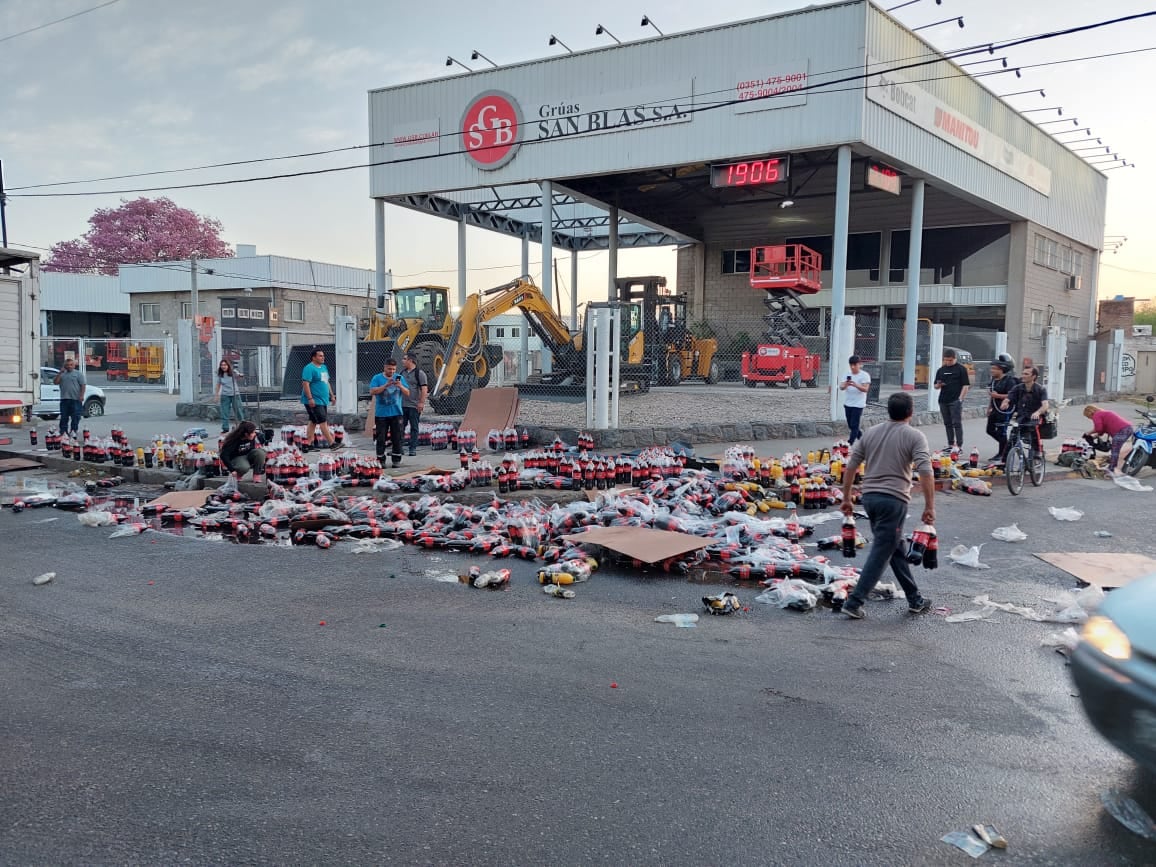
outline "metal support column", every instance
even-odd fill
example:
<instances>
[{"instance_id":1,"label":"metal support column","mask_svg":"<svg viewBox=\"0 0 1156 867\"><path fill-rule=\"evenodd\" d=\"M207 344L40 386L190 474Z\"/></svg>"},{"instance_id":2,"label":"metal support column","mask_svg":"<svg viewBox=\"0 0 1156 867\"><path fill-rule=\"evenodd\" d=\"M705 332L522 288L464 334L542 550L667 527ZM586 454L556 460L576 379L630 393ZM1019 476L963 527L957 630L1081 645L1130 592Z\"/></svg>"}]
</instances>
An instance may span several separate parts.
<instances>
[{"instance_id":1,"label":"metal support column","mask_svg":"<svg viewBox=\"0 0 1156 867\"><path fill-rule=\"evenodd\" d=\"M924 179L915 179L913 190L907 275L908 281L906 303L902 384L903 390L913 390L915 386L915 374L918 332L919 296L921 277L922 240L924 211L925 183ZM926 360L930 371L935 369L939 356L932 353ZM933 390L929 382L929 392Z\"/></svg>"},{"instance_id":2,"label":"metal support column","mask_svg":"<svg viewBox=\"0 0 1156 867\"><path fill-rule=\"evenodd\" d=\"M529 338L530 334L529 321L524 316L520 331L519 361L518 372L518 382L523 383L527 382L530 369L529 356ZM528 235L523 234L521 240L521 275L529 276L529 239Z\"/></svg>"},{"instance_id":3,"label":"metal support column","mask_svg":"<svg viewBox=\"0 0 1156 867\"><path fill-rule=\"evenodd\" d=\"M540 183L542 204L541 217L541 269L542 276L541 289L544 296L551 304L554 296L553 287L553 226L552 183L549 179ZM542 369L544 373L552 371L552 359L548 351L544 351Z\"/></svg>"},{"instance_id":4,"label":"metal support column","mask_svg":"<svg viewBox=\"0 0 1156 867\"><path fill-rule=\"evenodd\" d=\"M612 307L611 322L611 355L612 375L610 385L610 427L616 431L619 427L619 399L621 391L621 362L624 348L622 344L623 334L621 326L622 305L616 301Z\"/></svg>"},{"instance_id":5,"label":"metal support column","mask_svg":"<svg viewBox=\"0 0 1156 867\"><path fill-rule=\"evenodd\" d=\"M929 355L928 362L928 411L934 411L938 410L938 400L939 392L934 387L932 380L942 358L945 326L937 323L931 326ZM903 386L906 388L906 381Z\"/></svg>"},{"instance_id":6,"label":"metal support column","mask_svg":"<svg viewBox=\"0 0 1156 867\"><path fill-rule=\"evenodd\" d=\"M609 219L608 228L608 287L607 300L611 302L617 301L616 283L618 271L619 211L617 207L611 206L608 212Z\"/></svg>"},{"instance_id":7,"label":"metal support column","mask_svg":"<svg viewBox=\"0 0 1156 867\"><path fill-rule=\"evenodd\" d=\"M377 197L374 201L375 219L375 285L376 307L379 311L384 308L386 287L385 274L385 262L386 258L385 247L385 201Z\"/></svg>"},{"instance_id":8,"label":"metal support column","mask_svg":"<svg viewBox=\"0 0 1156 867\"><path fill-rule=\"evenodd\" d=\"M878 327L876 357L879 372L878 378L882 380L884 368L884 363L887 359L888 314L886 305L880 305L878 309Z\"/></svg>"},{"instance_id":9,"label":"metal support column","mask_svg":"<svg viewBox=\"0 0 1156 867\"><path fill-rule=\"evenodd\" d=\"M833 235L832 294L829 369L829 418L836 421L838 417L837 368L835 362L839 346L838 329L845 311L846 280L849 224L851 151L850 145L841 145L838 150L834 230Z\"/></svg>"},{"instance_id":10,"label":"metal support column","mask_svg":"<svg viewBox=\"0 0 1156 867\"><path fill-rule=\"evenodd\" d=\"M570 331L576 331L578 326L578 295L577 291L578 273L578 254L577 249L571 249L570 276Z\"/></svg>"},{"instance_id":11,"label":"metal support column","mask_svg":"<svg viewBox=\"0 0 1156 867\"><path fill-rule=\"evenodd\" d=\"M467 277L466 258L466 230L467 226L464 217L459 220L458 229L458 278L457 305L460 310L465 304L467 293L466 283Z\"/></svg>"},{"instance_id":12,"label":"metal support column","mask_svg":"<svg viewBox=\"0 0 1156 867\"><path fill-rule=\"evenodd\" d=\"M334 366L334 387L336 399L335 410L342 414L357 414L356 360L357 350L357 321L355 317L339 315L335 317Z\"/></svg>"},{"instance_id":13,"label":"metal support column","mask_svg":"<svg viewBox=\"0 0 1156 867\"><path fill-rule=\"evenodd\" d=\"M1097 330L1098 308L1097 310L1100 257L1100 251L1094 249L1089 258L1089 267L1085 277L1089 292L1089 314L1086 332L1089 349L1087 362L1086 383L1086 394L1090 396L1094 393L1095 379L1096 346L1095 337Z\"/></svg>"}]
</instances>

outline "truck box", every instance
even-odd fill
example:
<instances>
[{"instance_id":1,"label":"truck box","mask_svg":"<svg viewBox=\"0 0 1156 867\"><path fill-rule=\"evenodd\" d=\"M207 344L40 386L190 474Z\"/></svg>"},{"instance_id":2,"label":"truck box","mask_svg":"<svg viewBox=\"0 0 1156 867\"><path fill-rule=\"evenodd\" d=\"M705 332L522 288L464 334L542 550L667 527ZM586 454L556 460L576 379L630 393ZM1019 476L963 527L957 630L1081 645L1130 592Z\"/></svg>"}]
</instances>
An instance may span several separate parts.
<instances>
[{"instance_id":1,"label":"truck box","mask_svg":"<svg viewBox=\"0 0 1156 867\"><path fill-rule=\"evenodd\" d=\"M20 423L28 417L38 392L39 364L38 348L39 318L39 255L31 252L0 247L0 424Z\"/></svg>"}]
</instances>

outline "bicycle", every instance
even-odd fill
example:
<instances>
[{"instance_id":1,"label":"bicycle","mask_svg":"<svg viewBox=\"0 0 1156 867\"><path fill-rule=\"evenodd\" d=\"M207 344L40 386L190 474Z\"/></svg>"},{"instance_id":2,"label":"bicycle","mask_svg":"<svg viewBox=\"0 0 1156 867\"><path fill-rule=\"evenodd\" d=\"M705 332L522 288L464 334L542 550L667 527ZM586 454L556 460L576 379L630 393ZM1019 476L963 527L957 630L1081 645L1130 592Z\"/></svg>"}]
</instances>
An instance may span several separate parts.
<instances>
[{"instance_id":1,"label":"bicycle","mask_svg":"<svg viewBox=\"0 0 1156 867\"><path fill-rule=\"evenodd\" d=\"M1044 482L1046 458L1041 442L1039 448L1034 448L1034 443L1024 441L1021 431L1021 426L1015 419L1006 423L1008 442L1008 446L1005 458L1005 476L1009 492L1013 495L1017 495L1023 490L1025 475L1030 475L1033 486L1038 487ZM1025 426L1028 431L1036 431L1035 426Z\"/></svg>"}]
</instances>

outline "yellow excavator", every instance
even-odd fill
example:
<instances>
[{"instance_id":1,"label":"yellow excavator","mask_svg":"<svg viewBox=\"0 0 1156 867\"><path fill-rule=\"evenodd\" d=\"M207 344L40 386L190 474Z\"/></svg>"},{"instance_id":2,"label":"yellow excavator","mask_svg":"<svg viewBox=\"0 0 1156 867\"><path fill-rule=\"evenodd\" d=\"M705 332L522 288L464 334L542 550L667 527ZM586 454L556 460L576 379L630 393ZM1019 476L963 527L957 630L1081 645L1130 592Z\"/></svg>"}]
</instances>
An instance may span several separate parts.
<instances>
[{"instance_id":1,"label":"yellow excavator","mask_svg":"<svg viewBox=\"0 0 1156 867\"><path fill-rule=\"evenodd\" d=\"M387 357L398 357L407 352L413 352L417 358L417 364L426 374L432 384L440 374L455 324L449 308L449 287L422 285L390 290L393 310L380 309L373 311L363 343L378 342L383 346L374 354L380 356L375 373L380 371L380 361ZM487 345L471 360L470 371L479 388L488 384L492 367L501 357L501 346Z\"/></svg>"},{"instance_id":2,"label":"yellow excavator","mask_svg":"<svg viewBox=\"0 0 1156 867\"><path fill-rule=\"evenodd\" d=\"M430 399L431 404L438 413L454 413L464 410L471 391L485 384L478 374L478 369L489 370L484 339L486 323L495 317L515 309L521 310L531 330L552 355L552 371L543 375L533 386L538 393L575 388L585 383L586 361L582 333L573 334L551 306L547 298L527 275L510 282L470 296L454 322L446 347L445 361L435 376ZM623 391L648 391L654 375L653 367L644 358L645 328L633 327L629 317L623 317L623 348L620 375Z\"/></svg>"}]
</instances>

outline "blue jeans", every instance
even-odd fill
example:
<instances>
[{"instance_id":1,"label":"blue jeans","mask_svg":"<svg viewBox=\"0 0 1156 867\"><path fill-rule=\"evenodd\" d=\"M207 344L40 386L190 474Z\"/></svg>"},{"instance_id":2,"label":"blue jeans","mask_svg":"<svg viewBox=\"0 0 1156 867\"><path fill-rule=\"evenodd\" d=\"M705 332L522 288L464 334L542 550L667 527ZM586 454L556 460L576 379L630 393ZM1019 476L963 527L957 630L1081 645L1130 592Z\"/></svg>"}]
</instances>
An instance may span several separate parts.
<instances>
[{"instance_id":1,"label":"blue jeans","mask_svg":"<svg viewBox=\"0 0 1156 867\"><path fill-rule=\"evenodd\" d=\"M232 396L220 395L220 419L222 432L227 432L230 427L230 416L235 412L238 422L244 422L245 418L242 401L239 395Z\"/></svg>"},{"instance_id":2,"label":"blue jeans","mask_svg":"<svg viewBox=\"0 0 1156 867\"><path fill-rule=\"evenodd\" d=\"M863 435L860 429L860 422L864 407L844 406L845 415L849 430L849 435L848 442L852 444Z\"/></svg>"},{"instance_id":3,"label":"blue jeans","mask_svg":"<svg viewBox=\"0 0 1156 867\"><path fill-rule=\"evenodd\" d=\"M80 400L61 398L60 403L60 432L63 434L67 433L76 434L78 430L84 406Z\"/></svg>"},{"instance_id":4,"label":"blue jeans","mask_svg":"<svg viewBox=\"0 0 1156 867\"><path fill-rule=\"evenodd\" d=\"M403 430L408 424L408 449L411 454L415 453L418 445L419 437L419 429L420 413L416 407L403 407Z\"/></svg>"},{"instance_id":5,"label":"blue jeans","mask_svg":"<svg viewBox=\"0 0 1156 867\"><path fill-rule=\"evenodd\" d=\"M909 504L898 498L884 493L868 493L863 496L862 503L868 515L872 537L872 542L857 585L849 595L844 607L858 608L863 605L882 575L884 567L889 564L910 605L915 606L922 603L923 598L912 576L910 567L905 558L906 545L903 535L903 526Z\"/></svg>"}]
</instances>

